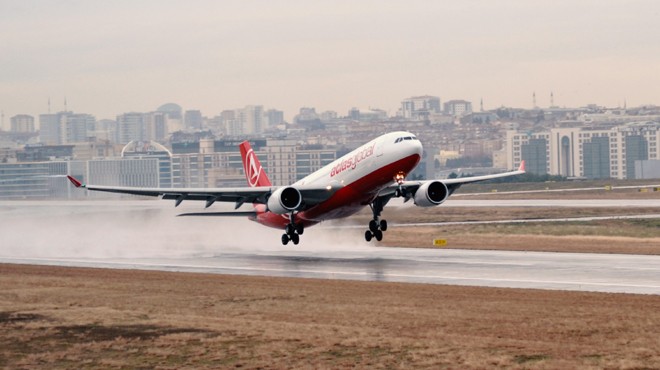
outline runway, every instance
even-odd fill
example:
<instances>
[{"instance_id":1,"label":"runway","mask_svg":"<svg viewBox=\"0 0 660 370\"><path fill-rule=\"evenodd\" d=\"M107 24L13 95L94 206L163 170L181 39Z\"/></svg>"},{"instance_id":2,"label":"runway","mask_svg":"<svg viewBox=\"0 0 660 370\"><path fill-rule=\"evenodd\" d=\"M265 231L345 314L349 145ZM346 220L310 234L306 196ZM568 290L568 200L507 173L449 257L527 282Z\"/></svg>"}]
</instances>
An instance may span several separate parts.
<instances>
[{"instance_id":1,"label":"runway","mask_svg":"<svg viewBox=\"0 0 660 370\"><path fill-rule=\"evenodd\" d=\"M352 252L343 250L335 252L292 249L254 253L219 253L212 255L169 258L107 258L101 259L85 258L81 259L71 258L0 258L0 262L72 266L193 272L311 278L482 286L629 293L660 294L660 256L613 255L486 251L448 250L364 247Z\"/></svg>"},{"instance_id":2,"label":"runway","mask_svg":"<svg viewBox=\"0 0 660 370\"><path fill-rule=\"evenodd\" d=\"M178 218L172 216L182 211L161 202L86 202L70 204L57 202L48 204L9 202L0 206L0 232L3 236L0 262L110 268L136 269L311 278L502 287L652 294L660 294L660 256L617 255L590 254L395 248L379 247L367 244L352 230L312 229L304 233L305 243L295 246L279 246L279 233L242 219Z\"/></svg>"}]
</instances>

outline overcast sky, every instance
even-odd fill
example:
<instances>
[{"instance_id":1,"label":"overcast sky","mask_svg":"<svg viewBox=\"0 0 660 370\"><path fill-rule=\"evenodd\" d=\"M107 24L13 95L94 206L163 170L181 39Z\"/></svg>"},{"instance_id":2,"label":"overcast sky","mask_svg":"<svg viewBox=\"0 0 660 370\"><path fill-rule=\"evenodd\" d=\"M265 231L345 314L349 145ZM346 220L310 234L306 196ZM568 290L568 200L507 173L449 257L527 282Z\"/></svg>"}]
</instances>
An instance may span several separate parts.
<instances>
[{"instance_id":1,"label":"overcast sky","mask_svg":"<svg viewBox=\"0 0 660 370\"><path fill-rule=\"evenodd\" d=\"M283 110L288 120L303 106L316 107L317 111L334 110L344 115L352 106L381 108L394 115L404 97L427 94L439 96L443 102L452 99L467 99L477 110L482 97L486 110L500 106L531 107L533 91L539 106L549 106L551 91L558 106L582 106L592 102L606 106L660 104L660 1L567 0L509 1L336 1L291 0L269 1L206 1L128 0L98 1L0 0L0 108L5 112L5 129L12 115L46 113L49 96L53 111L62 110L65 96L71 111L94 114L99 120L130 111L151 112L163 103L176 102L186 109L199 109L206 117L254 103Z\"/></svg>"}]
</instances>

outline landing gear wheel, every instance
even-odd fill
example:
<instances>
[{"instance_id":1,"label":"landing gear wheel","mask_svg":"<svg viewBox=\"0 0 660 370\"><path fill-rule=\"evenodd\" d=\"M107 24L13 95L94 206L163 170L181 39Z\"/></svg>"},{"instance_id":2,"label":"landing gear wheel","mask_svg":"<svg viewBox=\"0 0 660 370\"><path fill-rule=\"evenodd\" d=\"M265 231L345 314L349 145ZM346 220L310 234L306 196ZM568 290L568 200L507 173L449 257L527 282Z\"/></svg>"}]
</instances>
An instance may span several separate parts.
<instances>
[{"instance_id":1,"label":"landing gear wheel","mask_svg":"<svg viewBox=\"0 0 660 370\"><path fill-rule=\"evenodd\" d=\"M285 227L285 233L282 237L282 242L285 246L290 241L295 245L299 244L300 239L300 235L302 235L304 231L304 225L302 222L298 223L295 222L295 214L292 212L289 216L289 223Z\"/></svg>"},{"instance_id":2,"label":"landing gear wheel","mask_svg":"<svg viewBox=\"0 0 660 370\"><path fill-rule=\"evenodd\" d=\"M367 230L365 233L365 239L368 243L369 242L372 240L373 235L371 231Z\"/></svg>"},{"instance_id":3,"label":"landing gear wheel","mask_svg":"<svg viewBox=\"0 0 660 370\"><path fill-rule=\"evenodd\" d=\"M380 223L380 230L384 232L385 231L387 231L388 225L386 220L381 220Z\"/></svg>"},{"instance_id":4,"label":"landing gear wheel","mask_svg":"<svg viewBox=\"0 0 660 370\"><path fill-rule=\"evenodd\" d=\"M382 211L384 207L387 203L390 200L391 196L387 197L378 197L374 199L372 203L369 204L373 214L373 218L370 221L368 226L369 230L365 234L365 238L368 242L374 237L377 241L381 241L383 237L383 233L388 229L388 225L386 220L381 220L380 217ZM400 193L400 189L398 192Z\"/></svg>"}]
</instances>

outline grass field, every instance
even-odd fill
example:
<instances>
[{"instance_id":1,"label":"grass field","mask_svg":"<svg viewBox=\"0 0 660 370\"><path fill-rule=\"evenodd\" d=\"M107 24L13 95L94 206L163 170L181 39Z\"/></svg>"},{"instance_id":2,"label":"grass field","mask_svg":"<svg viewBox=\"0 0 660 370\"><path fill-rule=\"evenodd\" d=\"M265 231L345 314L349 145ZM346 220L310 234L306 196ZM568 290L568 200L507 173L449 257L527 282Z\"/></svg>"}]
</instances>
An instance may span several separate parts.
<instances>
[{"instance_id":1,"label":"grass field","mask_svg":"<svg viewBox=\"0 0 660 370\"><path fill-rule=\"evenodd\" d=\"M394 208L386 210L383 215L391 224L399 224L468 221L523 220L532 222L497 224L417 226L392 227L387 231L381 244L386 246L431 248L433 239L446 239L448 248L512 250L563 252L645 254L660 255L660 221L656 219L623 219L609 220L557 222L533 222L535 219L545 219L656 214L660 211L654 207L642 208L564 208L542 207L454 207L442 205L436 208L426 209ZM351 224L366 225L371 217L370 212L363 212L349 220ZM353 238L361 238L362 229L355 229Z\"/></svg>"},{"instance_id":2,"label":"grass field","mask_svg":"<svg viewBox=\"0 0 660 370\"><path fill-rule=\"evenodd\" d=\"M503 289L430 285L277 278L7 265L0 265L0 367L11 369L97 369L334 368L613 368L660 368L660 296Z\"/></svg>"}]
</instances>

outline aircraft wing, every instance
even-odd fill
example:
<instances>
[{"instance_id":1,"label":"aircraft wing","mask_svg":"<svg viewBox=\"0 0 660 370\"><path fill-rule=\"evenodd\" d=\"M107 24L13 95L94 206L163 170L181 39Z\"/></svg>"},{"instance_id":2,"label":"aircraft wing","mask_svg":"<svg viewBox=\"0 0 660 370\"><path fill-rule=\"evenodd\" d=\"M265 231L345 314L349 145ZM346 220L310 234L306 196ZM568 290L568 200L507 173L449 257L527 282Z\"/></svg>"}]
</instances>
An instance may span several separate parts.
<instances>
[{"instance_id":1,"label":"aircraft wing","mask_svg":"<svg viewBox=\"0 0 660 370\"><path fill-rule=\"evenodd\" d=\"M71 176L67 176L71 183L77 187L97 191L144 196L160 197L163 199L170 199L175 200L175 206L178 206L182 201L186 200L205 201L207 208L216 202L234 202L237 209L245 203L253 203L266 204L270 196L278 187L265 186L257 187L222 188L146 188L91 185L84 184L78 180ZM296 187L301 194L304 202L302 211L330 198L339 188L337 186L318 188L320 187L301 186Z\"/></svg>"},{"instance_id":2,"label":"aircraft wing","mask_svg":"<svg viewBox=\"0 0 660 370\"><path fill-rule=\"evenodd\" d=\"M400 185L395 183L382 190L379 194L379 197L390 197L396 195L398 191L402 191L406 201L412 197L420 187L427 183L434 182L440 182L444 184L449 192L449 196L462 185L465 184L519 175L525 173L525 163L523 160L518 169L513 171L489 175L467 177L450 179L415 181L405 181Z\"/></svg>"}]
</instances>

